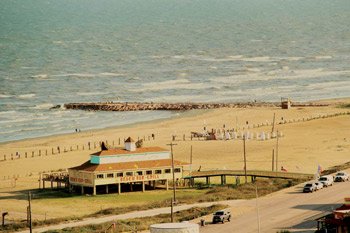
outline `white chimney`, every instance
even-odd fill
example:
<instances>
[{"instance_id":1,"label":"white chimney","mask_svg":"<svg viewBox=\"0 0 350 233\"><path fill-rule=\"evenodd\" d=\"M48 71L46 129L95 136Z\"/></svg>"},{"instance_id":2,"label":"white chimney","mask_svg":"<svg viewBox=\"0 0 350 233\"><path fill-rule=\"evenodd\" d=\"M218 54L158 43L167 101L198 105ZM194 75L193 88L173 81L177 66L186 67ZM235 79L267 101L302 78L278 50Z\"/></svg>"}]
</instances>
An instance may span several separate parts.
<instances>
[{"instance_id":1,"label":"white chimney","mask_svg":"<svg viewBox=\"0 0 350 233\"><path fill-rule=\"evenodd\" d=\"M132 151L136 151L136 146L134 140L130 137L128 137L125 141L125 150Z\"/></svg>"}]
</instances>

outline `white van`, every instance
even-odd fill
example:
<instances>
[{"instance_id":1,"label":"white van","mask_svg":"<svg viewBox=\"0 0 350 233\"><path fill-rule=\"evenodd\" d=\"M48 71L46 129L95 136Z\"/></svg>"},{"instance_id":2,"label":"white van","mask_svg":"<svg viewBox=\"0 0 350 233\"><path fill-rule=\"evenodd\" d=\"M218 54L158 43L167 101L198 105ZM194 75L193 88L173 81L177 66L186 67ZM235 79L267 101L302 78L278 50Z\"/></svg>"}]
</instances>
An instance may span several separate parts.
<instances>
[{"instance_id":1,"label":"white van","mask_svg":"<svg viewBox=\"0 0 350 233\"><path fill-rule=\"evenodd\" d=\"M324 175L326 176L321 176L319 179L320 183L321 181L325 187L332 186L334 182L333 176L331 175Z\"/></svg>"}]
</instances>

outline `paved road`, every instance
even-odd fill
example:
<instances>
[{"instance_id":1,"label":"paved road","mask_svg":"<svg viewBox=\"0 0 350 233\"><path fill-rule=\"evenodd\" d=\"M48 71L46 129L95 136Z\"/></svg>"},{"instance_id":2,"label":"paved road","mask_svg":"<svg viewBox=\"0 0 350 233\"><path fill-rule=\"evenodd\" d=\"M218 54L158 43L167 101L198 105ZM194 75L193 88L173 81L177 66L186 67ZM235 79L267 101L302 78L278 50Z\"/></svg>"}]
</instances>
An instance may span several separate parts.
<instances>
[{"instance_id":1,"label":"paved road","mask_svg":"<svg viewBox=\"0 0 350 233\"><path fill-rule=\"evenodd\" d=\"M45 227L35 228L32 233L37 233L44 232L50 230L54 230L72 227L74 227L92 224L98 224L111 221L126 219L141 217L153 216L166 213L170 213L170 206L165 208L160 208L142 211L133 212L124 214L107 216L106 217L92 218L86 219L79 221L48 226ZM209 202L202 203L183 205L174 207L174 211L179 211L187 209L194 207L206 207L210 206L214 204L222 204L231 206L235 206L239 203L245 200L229 200L231 201ZM30 230L20 231L19 233L28 233Z\"/></svg>"},{"instance_id":2,"label":"paved road","mask_svg":"<svg viewBox=\"0 0 350 233\"><path fill-rule=\"evenodd\" d=\"M341 205L344 201L344 197L350 197L350 182L335 183L332 187L325 188L313 193L301 193L302 185L279 191L279 192L258 199L258 204L260 224L260 233L274 233L284 229L294 232L314 232L317 224L315 221L307 219L325 211L331 211ZM256 200L248 200L243 202L237 203L235 207L231 207L231 212L234 213L232 220L224 224L210 224L200 229L200 233L235 233L258 233L258 221L256 204ZM235 214L235 210L244 207L249 210L241 214Z\"/></svg>"},{"instance_id":3,"label":"paved road","mask_svg":"<svg viewBox=\"0 0 350 233\"><path fill-rule=\"evenodd\" d=\"M340 183L336 183L331 187L325 188L314 193L301 193L302 185L300 185L280 191L258 199L260 226L260 233L274 233L282 229L287 229L292 232L313 232L316 226L316 222L307 219L325 211L330 211L343 203L345 197L350 197L350 182L344 182ZM233 232L242 233L258 233L257 204L256 199L252 200L236 200L211 203L201 203L174 207L176 211L187 209L196 206L209 206L216 203L220 203L229 205L233 216L232 220L223 224L211 224L200 228L200 233L229 233ZM33 232L36 233L52 230L94 224L123 219L152 216L170 212L170 208L155 209L97 218L87 219L81 221L43 227L34 229ZM25 233L30 232L27 230L19 233ZM208 221L211 216L205 217Z\"/></svg>"}]
</instances>

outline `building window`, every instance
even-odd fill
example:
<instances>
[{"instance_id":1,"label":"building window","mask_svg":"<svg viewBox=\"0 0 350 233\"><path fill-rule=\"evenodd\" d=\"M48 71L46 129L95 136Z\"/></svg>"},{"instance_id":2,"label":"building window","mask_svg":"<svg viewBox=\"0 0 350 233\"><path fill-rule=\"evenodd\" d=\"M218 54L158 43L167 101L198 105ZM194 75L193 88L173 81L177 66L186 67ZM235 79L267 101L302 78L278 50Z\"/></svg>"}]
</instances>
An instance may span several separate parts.
<instances>
[{"instance_id":1,"label":"building window","mask_svg":"<svg viewBox=\"0 0 350 233\"><path fill-rule=\"evenodd\" d=\"M146 171L147 176L148 175L152 175L153 174L152 170L147 170L149 171Z\"/></svg>"},{"instance_id":2,"label":"building window","mask_svg":"<svg viewBox=\"0 0 350 233\"><path fill-rule=\"evenodd\" d=\"M97 174L96 178L99 179L103 179L104 177L104 175L102 174Z\"/></svg>"},{"instance_id":3,"label":"building window","mask_svg":"<svg viewBox=\"0 0 350 233\"><path fill-rule=\"evenodd\" d=\"M107 178L113 178L114 176L114 174L113 173L109 173L108 175L107 173Z\"/></svg>"},{"instance_id":4,"label":"building window","mask_svg":"<svg viewBox=\"0 0 350 233\"><path fill-rule=\"evenodd\" d=\"M133 176L133 172L126 172L126 176Z\"/></svg>"},{"instance_id":5,"label":"building window","mask_svg":"<svg viewBox=\"0 0 350 233\"><path fill-rule=\"evenodd\" d=\"M180 173L181 172L181 168L175 168L174 171L176 173Z\"/></svg>"},{"instance_id":6,"label":"building window","mask_svg":"<svg viewBox=\"0 0 350 233\"><path fill-rule=\"evenodd\" d=\"M162 170L155 170L155 174L162 174Z\"/></svg>"},{"instance_id":7,"label":"building window","mask_svg":"<svg viewBox=\"0 0 350 233\"><path fill-rule=\"evenodd\" d=\"M164 169L165 173L171 173L171 169L165 169L165 171Z\"/></svg>"},{"instance_id":8,"label":"building window","mask_svg":"<svg viewBox=\"0 0 350 233\"><path fill-rule=\"evenodd\" d=\"M123 173L121 172L116 174L118 178L119 177L123 177Z\"/></svg>"},{"instance_id":9,"label":"building window","mask_svg":"<svg viewBox=\"0 0 350 233\"><path fill-rule=\"evenodd\" d=\"M137 171L136 174L139 175L143 175L143 171Z\"/></svg>"}]
</instances>

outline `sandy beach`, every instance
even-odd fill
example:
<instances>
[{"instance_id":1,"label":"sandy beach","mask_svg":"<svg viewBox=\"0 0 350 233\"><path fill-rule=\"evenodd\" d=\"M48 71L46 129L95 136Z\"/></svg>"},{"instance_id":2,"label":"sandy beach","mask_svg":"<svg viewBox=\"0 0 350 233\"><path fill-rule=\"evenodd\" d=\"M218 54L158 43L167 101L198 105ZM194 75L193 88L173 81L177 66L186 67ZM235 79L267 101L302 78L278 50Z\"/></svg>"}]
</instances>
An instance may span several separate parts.
<instances>
[{"instance_id":1,"label":"sandy beach","mask_svg":"<svg viewBox=\"0 0 350 233\"><path fill-rule=\"evenodd\" d=\"M34 139L30 139L0 144L0 160L6 155L6 161L0 161L0 203L0 211L4 210L17 211L23 215L23 206L17 205L24 201L16 199L16 192L38 187L38 174L42 172L68 168L79 165L88 160L90 154L99 150L93 147L100 141L107 141L109 145L119 147L119 138L121 141L129 136L135 139L145 139L144 146L158 146L171 149L166 145L172 141L172 136L176 135L174 154L175 159L189 162L191 145L193 149L193 169L224 169L243 169L243 145L242 140L217 140L207 141L194 138L191 141L190 132L202 132L205 126L207 130L216 129L238 129L238 134L245 131L255 135L262 132L270 133L272 129L273 114L276 114L276 122L275 129L283 134L279 139L279 155L278 169L282 166L290 172L316 173L319 164L324 170L328 167L349 161L350 143L350 120L348 108L339 108L340 103L350 103L350 99L322 101L331 105L325 107L297 107L286 110L274 107L224 108L212 110L192 110L188 112L180 112L176 118L100 130L86 131L75 133ZM265 140L249 139L246 144L247 154L247 169L271 170L272 149L276 149L276 139ZM87 150L89 142L92 150ZM56 147L60 147L60 155ZM155 140L150 136L155 134ZM53 149L55 154L51 154ZM64 215L64 211L60 214Z\"/></svg>"}]
</instances>

